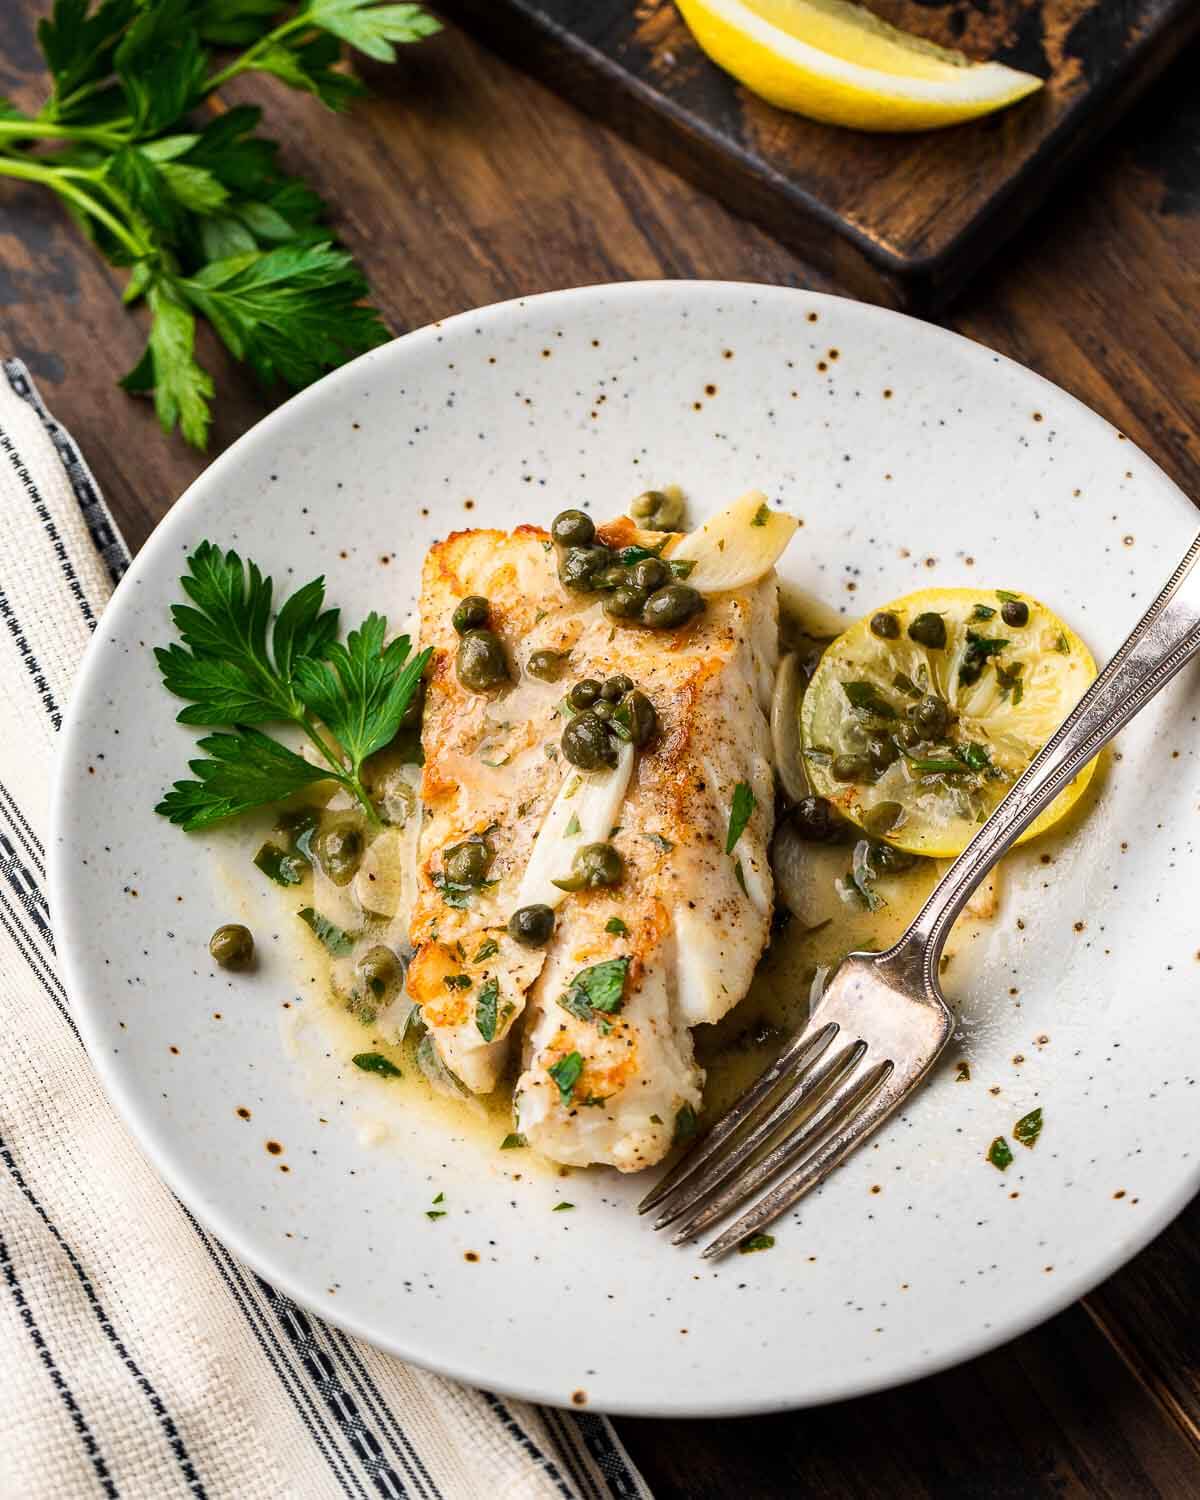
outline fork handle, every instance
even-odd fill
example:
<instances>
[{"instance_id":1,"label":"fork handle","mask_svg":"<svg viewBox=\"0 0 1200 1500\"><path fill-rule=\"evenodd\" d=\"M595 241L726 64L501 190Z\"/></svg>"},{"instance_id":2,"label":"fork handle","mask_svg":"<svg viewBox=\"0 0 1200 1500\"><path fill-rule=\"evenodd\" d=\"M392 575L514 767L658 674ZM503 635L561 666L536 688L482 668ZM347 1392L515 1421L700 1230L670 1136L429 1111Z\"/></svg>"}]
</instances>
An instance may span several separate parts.
<instances>
[{"instance_id":1,"label":"fork handle","mask_svg":"<svg viewBox=\"0 0 1200 1500\"><path fill-rule=\"evenodd\" d=\"M901 969L908 979L918 979L930 996L937 996L937 965L951 926L987 873L1072 779L1128 721L1132 719L1200 649L1200 568L1192 569L1200 555L1198 535L1155 601L1050 740L1045 744L943 877L901 939L877 961Z\"/></svg>"}]
</instances>

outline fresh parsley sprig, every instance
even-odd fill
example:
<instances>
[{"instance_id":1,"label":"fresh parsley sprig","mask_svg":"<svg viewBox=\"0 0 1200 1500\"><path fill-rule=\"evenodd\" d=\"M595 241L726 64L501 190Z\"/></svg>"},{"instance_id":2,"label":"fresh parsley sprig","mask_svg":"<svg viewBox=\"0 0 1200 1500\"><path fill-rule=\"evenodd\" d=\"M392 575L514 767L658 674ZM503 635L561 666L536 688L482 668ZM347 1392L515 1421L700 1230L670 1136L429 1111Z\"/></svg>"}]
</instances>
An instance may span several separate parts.
<instances>
[{"instance_id":1,"label":"fresh parsley sprig","mask_svg":"<svg viewBox=\"0 0 1200 1500\"><path fill-rule=\"evenodd\" d=\"M57 0L36 32L52 83L41 109L29 115L0 98L0 175L40 184L54 191L107 260L130 271L123 300L146 303L152 318L146 351L122 383L131 392L152 393L160 423L200 448L206 443L214 384L195 356L196 317L206 318L235 358L248 362L261 380L298 386L389 337L377 311L363 304L367 284L348 253L334 246L320 197L278 168L275 143L256 134L262 111L242 105L214 116L203 107L232 78L255 72L269 74L341 111L367 90L339 67L344 45L384 62L394 61L396 44L416 42L440 29L436 20L416 4L381 4L374 0L70 0Z\"/></svg>"},{"instance_id":2,"label":"fresh parsley sprig","mask_svg":"<svg viewBox=\"0 0 1200 1500\"><path fill-rule=\"evenodd\" d=\"M196 780L177 781L155 809L189 832L283 799L318 781L334 779L355 796L372 822L380 821L361 778L364 760L395 738L431 655L428 649L412 657L405 635L386 643L387 620L374 613L342 643L337 640L339 610L324 608L324 578L311 581L287 598L272 620L273 583L252 563L205 540L188 559L189 572L179 580L190 602L171 607L180 641L154 651L166 688L189 703L177 716L179 723L226 728L199 741L206 758L188 762ZM253 725L290 722L298 727L321 755L316 765Z\"/></svg>"}]
</instances>

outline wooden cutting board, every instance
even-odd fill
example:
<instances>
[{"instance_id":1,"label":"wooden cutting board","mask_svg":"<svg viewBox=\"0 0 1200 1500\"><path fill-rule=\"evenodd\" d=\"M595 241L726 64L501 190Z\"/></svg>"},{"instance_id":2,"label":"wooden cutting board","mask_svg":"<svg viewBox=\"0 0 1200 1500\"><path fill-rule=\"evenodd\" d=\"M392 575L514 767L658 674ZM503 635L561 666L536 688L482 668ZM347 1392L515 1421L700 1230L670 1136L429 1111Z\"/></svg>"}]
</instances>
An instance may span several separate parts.
<instances>
[{"instance_id":1,"label":"wooden cutting board","mask_svg":"<svg viewBox=\"0 0 1200 1500\"><path fill-rule=\"evenodd\" d=\"M871 0L870 8L888 21L977 58L997 60L1043 76L1048 85L1036 96L987 119L942 131L886 136L836 129L780 111L758 99L709 61L692 39L670 0L441 0L440 9L513 61L795 248L848 292L887 304L930 313L939 310L1014 232L1084 151L1100 137L1200 29L1200 0Z\"/></svg>"}]
</instances>

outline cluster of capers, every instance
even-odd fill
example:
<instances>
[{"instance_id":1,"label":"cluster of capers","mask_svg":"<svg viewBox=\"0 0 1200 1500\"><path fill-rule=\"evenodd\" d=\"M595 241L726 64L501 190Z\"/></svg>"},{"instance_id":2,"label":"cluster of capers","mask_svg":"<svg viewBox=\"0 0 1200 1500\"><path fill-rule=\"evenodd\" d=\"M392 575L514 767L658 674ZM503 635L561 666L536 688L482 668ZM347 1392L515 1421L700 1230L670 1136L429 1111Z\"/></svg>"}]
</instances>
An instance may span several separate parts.
<instances>
[{"instance_id":1,"label":"cluster of capers","mask_svg":"<svg viewBox=\"0 0 1200 1500\"><path fill-rule=\"evenodd\" d=\"M862 751L835 755L829 767L834 779L843 782L872 782L880 776L907 751L922 743L944 741L956 716L945 699L932 691L923 693L905 678L907 690L921 695L905 707L905 722L896 725L893 719L872 712L869 708L860 711L866 721L866 740ZM940 617L932 616L941 625Z\"/></svg>"},{"instance_id":2,"label":"cluster of capers","mask_svg":"<svg viewBox=\"0 0 1200 1500\"><path fill-rule=\"evenodd\" d=\"M941 650L946 647L947 633L944 618L936 612L922 612L910 622L907 631L909 638L928 649ZM899 618L894 612L885 610L872 615L869 628L876 637L886 640L897 640L902 632Z\"/></svg>"},{"instance_id":3,"label":"cluster of capers","mask_svg":"<svg viewBox=\"0 0 1200 1500\"><path fill-rule=\"evenodd\" d=\"M595 523L582 510L568 509L556 516L550 530L560 549L558 575L565 589L578 593L604 592L603 609L612 620L663 629L677 628L704 609L704 600L697 590L676 578L669 564L656 555L630 558L596 541Z\"/></svg>"},{"instance_id":4,"label":"cluster of capers","mask_svg":"<svg viewBox=\"0 0 1200 1500\"><path fill-rule=\"evenodd\" d=\"M489 601L481 596L471 595L461 600L452 614L452 626L460 638L456 661L456 673L462 686L472 692L485 693L509 681L510 676L508 660L500 637L488 627L490 612Z\"/></svg>"},{"instance_id":5,"label":"cluster of capers","mask_svg":"<svg viewBox=\"0 0 1200 1500\"><path fill-rule=\"evenodd\" d=\"M563 756L571 764L588 771L614 767L617 763L619 742L623 740L640 747L649 741L657 728L657 714L649 698L637 688L626 674L618 674L601 683L593 678L585 678L576 683L567 695L566 704L574 712L563 731L561 745Z\"/></svg>"},{"instance_id":6,"label":"cluster of capers","mask_svg":"<svg viewBox=\"0 0 1200 1500\"><path fill-rule=\"evenodd\" d=\"M801 799L790 808L787 815L800 838L807 842L827 844L846 843L856 836L857 830L838 811L828 799L818 796L809 796ZM881 842L900 820L904 811L899 803L889 801L876 804L864 812L861 825L870 837L870 859L876 871L892 873L909 869L919 857Z\"/></svg>"}]
</instances>

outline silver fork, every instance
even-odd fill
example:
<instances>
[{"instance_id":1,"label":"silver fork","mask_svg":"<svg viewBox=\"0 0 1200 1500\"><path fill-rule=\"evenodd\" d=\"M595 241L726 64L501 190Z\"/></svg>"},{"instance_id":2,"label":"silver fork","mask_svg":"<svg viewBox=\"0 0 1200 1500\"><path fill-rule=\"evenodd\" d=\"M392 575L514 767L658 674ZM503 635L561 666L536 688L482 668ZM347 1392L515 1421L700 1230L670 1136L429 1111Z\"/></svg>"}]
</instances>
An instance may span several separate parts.
<instances>
[{"instance_id":1,"label":"silver fork","mask_svg":"<svg viewBox=\"0 0 1200 1500\"><path fill-rule=\"evenodd\" d=\"M676 1223L675 1244L689 1240L736 1209L790 1167L788 1174L702 1251L705 1258L716 1257L763 1229L818 1183L893 1112L928 1073L950 1037L953 1019L938 985L939 960L950 929L977 886L1022 833L1070 781L1200 649L1200 553L1199 535L1157 598L1096 680L958 857L900 940L884 953L850 953L839 965L808 1022L744 1096L710 1128L639 1204L639 1213L660 1207L655 1230Z\"/></svg>"}]
</instances>

